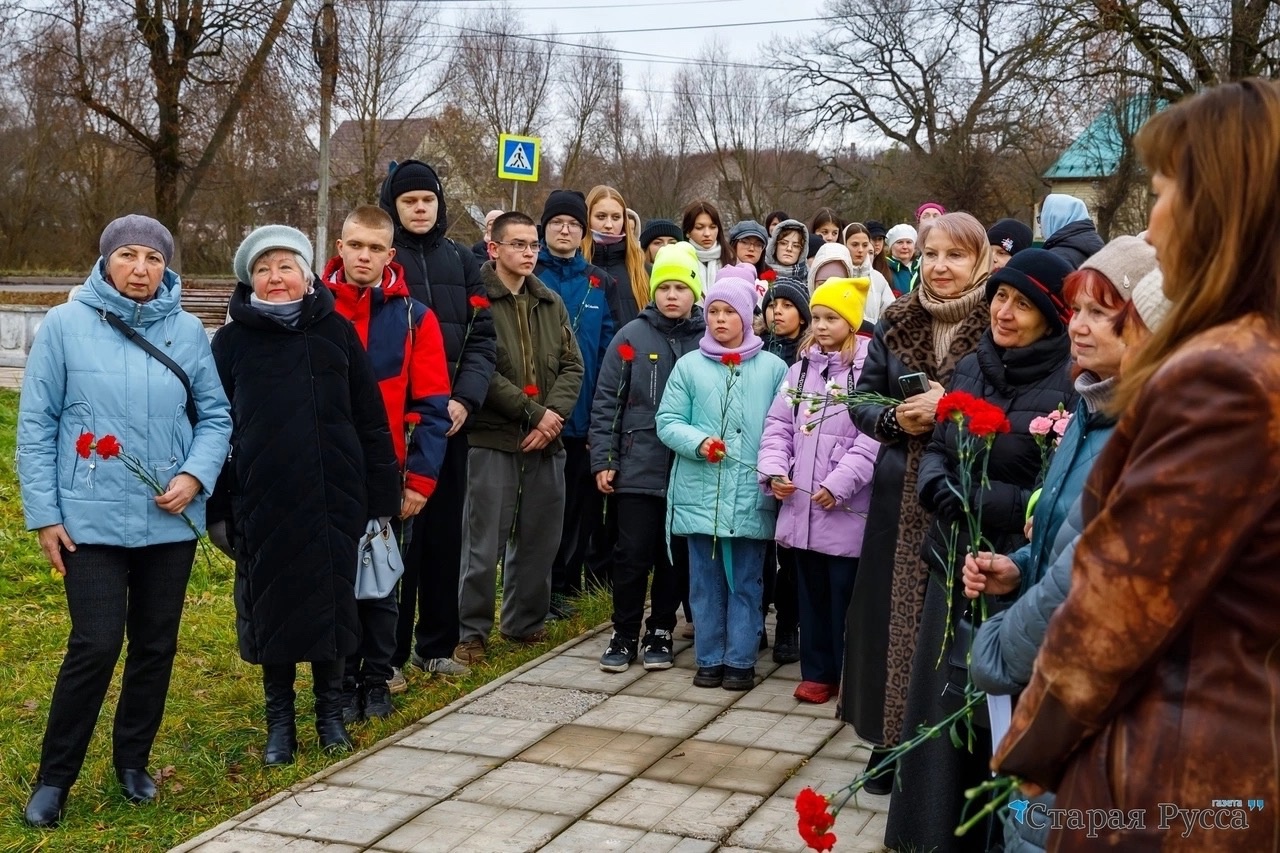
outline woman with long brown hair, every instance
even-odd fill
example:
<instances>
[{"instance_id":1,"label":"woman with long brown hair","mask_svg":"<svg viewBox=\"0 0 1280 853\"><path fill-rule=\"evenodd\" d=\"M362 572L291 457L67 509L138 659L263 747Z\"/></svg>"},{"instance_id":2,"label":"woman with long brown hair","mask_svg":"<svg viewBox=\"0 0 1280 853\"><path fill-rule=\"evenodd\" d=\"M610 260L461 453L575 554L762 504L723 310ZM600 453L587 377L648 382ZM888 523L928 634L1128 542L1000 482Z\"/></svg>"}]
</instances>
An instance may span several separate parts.
<instances>
[{"instance_id":1,"label":"woman with long brown hair","mask_svg":"<svg viewBox=\"0 0 1280 853\"><path fill-rule=\"evenodd\" d=\"M1280 583L1275 568L1280 558L1280 222L1274 192L1280 181L1280 85L1252 78L1218 87L1169 108L1148 121L1136 139L1157 196L1145 238L1156 248L1172 310L1148 342L1127 362L1114 399L1120 418L1084 489L1082 535L1075 551L1069 595L1055 614L993 766L1026 780L1026 792L1057 791L1057 808L1123 810L1148 816L1142 829L1056 832L1057 850L1125 849L1206 850L1275 849L1279 827L1273 805L1280 796L1280 761L1276 745L1277 697L1280 693ZM1160 828L1161 803L1206 808L1221 796L1263 801L1262 810L1212 808L1210 823L1192 822L1185 833Z\"/></svg>"},{"instance_id":2,"label":"woman with long brown hair","mask_svg":"<svg viewBox=\"0 0 1280 853\"><path fill-rule=\"evenodd\" d=\"M686 238L694 247L700 264L703 282L713 283L720 268L734 263L734 256L729 244L720 212L711 202L699 199L689 203L682 212L681 226Z\"/></svg>"},{"instance_id":3,"label":"woman with long brown hair","mask_svg":"<svg viewBox=\"0 0 1280 853\"><path fill-rule=\"evenodd\" d=\"M618 328L636 318L649 300L649 278L646 270L644 253L639 244L636 231L627 215L627 208L624 199L616 189L602 184L591 189L586 198L590 233L584 236L582 250L587 262L596 264L612 275L617 283L615 318Z\"/></svg>"}]
</instances>

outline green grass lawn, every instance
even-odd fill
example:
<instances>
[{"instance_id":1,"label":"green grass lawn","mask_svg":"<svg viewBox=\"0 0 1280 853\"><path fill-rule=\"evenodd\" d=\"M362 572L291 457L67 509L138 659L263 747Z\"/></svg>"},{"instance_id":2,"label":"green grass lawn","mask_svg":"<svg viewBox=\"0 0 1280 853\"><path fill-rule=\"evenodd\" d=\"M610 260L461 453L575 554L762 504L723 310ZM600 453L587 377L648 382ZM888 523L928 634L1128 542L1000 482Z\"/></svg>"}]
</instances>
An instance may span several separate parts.
<instances>
[{"instance_id":1,"label":"green grass lawn","mask_svg":"<svg viewBox=\"0 0 1280 853\"><path fill-rule=\"evenodd\" d=\"M62 827L52 831L30 830L20 818L38 767L40 746L57 669L63 655L69 626L61 582L52 578L32 533L26 532L14 466L17 392L0 391L0 607L3 629L0 638L0 851L129 851L163 851L339 760L321 753L315 745L308 672L301 666L298 700L300 748L295 766L268 770L260 764L264 734L260 670L239 660L235 635L231 564L220 555L208 569L199 555L188 592L166 715L152 754L151 771L162 778L155 805L134 807L121 799L111 764L110 730L120 672L104 706L81 776L72 790ZM609 617L609 596L597 593L580 600L580 615L572 621L548 624L553 639L535 648L514 647L499 640L491 645L489 662L464 679L449 681L410 674L410 692L394 697L398 711L391 720L361 723L351 728L359 749L370 745Z\"/></svg>"}]
</instances>

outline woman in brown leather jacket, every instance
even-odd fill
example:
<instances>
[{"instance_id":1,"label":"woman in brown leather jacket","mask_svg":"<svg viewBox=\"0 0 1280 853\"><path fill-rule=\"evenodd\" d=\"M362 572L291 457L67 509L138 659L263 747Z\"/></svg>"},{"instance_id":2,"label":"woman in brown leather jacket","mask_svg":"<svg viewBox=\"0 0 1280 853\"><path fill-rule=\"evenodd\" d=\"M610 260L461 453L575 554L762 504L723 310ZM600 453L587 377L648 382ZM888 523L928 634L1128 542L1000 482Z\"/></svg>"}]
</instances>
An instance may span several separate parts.
<instances>
[{"instance_id":1,"label":"woman in brown leather jacket","mask_svg":"<svg viewBox=\"0 0 1280 853\"><path fill-rule=\"evenodd\" d=\"M1165 323L1127 365L1115 399L1121 420L1093 469L1083 496L1085 530L1076 549L1070 593L1051 622L1030 682L992 766L1023 778L1025 791L1055 790L1060 809L1100 810L1102 828L1052 831L1050 850L1280 850L1280 730L1280 304L1280 223L1274 196L1280 181L1280 84L1254 79L1220 86L1170 108L1147 122L1137 141L1157 195L1146 238L1156 248L1172 310Z\"/></svg>"}]
</instances>

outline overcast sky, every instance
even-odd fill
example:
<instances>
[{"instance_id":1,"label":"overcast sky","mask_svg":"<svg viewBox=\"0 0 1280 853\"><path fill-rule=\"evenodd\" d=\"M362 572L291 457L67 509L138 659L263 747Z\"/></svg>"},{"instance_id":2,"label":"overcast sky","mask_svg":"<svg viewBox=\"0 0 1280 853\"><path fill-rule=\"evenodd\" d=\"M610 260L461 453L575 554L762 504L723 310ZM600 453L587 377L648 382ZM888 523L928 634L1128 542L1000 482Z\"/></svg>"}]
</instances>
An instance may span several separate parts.
<instances>
[{"instance_id":1,"label":"overcast sky","mask_svg":"<svg viewBox=\"0 0 1280 853\"><path fill-rule=\"evenodd\" d=\"M557 31L559 40L578 43L590 33L600 32L621 53L628 86L634 88L650 73L654 80L666 81L677 70L676 59L694 56L713 36L728 48L726 58L768 63L768 55L761 49L773 36L815 31L821 24L809 22L823 9L823 0L794 0L788 3L763 0L620 0L596 4L583 0L509 0L509 5L524 18L526 31L539 34ZM437 0L443 23L457 23L469 11L486 4L473 0ZM658 60L635 54L651 54L675 58ZM805 23L770 24L761 22L798 20Z\"/></svg>"}]
</instances>

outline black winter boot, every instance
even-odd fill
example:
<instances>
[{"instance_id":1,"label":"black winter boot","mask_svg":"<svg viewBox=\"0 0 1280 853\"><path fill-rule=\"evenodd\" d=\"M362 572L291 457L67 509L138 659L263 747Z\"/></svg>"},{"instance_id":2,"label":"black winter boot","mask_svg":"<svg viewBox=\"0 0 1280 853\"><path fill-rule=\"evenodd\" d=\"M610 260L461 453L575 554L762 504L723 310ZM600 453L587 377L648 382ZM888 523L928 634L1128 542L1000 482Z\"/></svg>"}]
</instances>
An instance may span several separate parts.
<instances>
[{"instance_id":1,"label":"black winter boot","mask_svg":"<svg viewBox=\"0 0 1280 853\"><path fill-rule=\"evenodd\" d=\"M344 660L325 662L312 662L313 690L315 697L315 724L321 747L328 751L347 751L354 746L343 724L343 680Z\"/></svg>"},{"instance_id":2,"label":"black winter boot","mask_svg":"<svg viewBox=\"0 0 1280 853\"><path fill-rule=\"evenodd\" d=\"M268 766L279 766L293 763L297 747L294 682L296 673L294 665L263 665L263 678L267 727L267 740L263 755L264 764Z\"/></svg>"}]
</instances>

